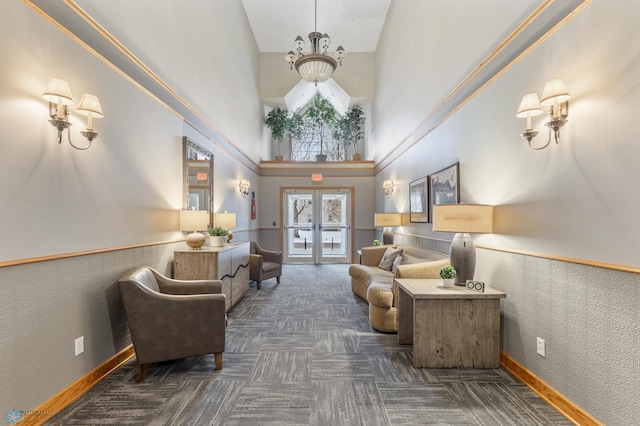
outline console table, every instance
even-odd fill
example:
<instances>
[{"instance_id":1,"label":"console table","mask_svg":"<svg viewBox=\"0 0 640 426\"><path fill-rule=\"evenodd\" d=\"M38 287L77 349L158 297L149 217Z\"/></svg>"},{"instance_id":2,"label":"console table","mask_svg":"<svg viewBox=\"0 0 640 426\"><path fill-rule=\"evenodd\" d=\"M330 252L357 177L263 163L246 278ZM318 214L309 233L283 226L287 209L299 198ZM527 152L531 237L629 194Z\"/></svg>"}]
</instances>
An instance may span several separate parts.
<instances>
[{"instance_id":1,"label":"console table","mask_svg":"<svg viewBox=\"0 0 640 426\"><path fill-rule=\"evenodd\" d=\"M250 247L249 242L234 242L222 247L204 247L200 250L179 250L174 252L174 279L189 280L222 280L222 293L226 295L226 311L236 304L248 290L250 282L249 269L249 259Z\"/></svg>"},{"instance_id":2,"label":"console table","mask_svg":"<svg viewBox=\"0 0 640 426\"><path fill-rule=\"evenodd\" d=\"M394 283L398 290L398 339L400 344L413 344L413 366L418 367L441 368L499 368L500 333L500 299L506 297L506 293L487 287L483 293L461 287L445 288L441 279L396 279Z\"/></svg>"}]
</instances>

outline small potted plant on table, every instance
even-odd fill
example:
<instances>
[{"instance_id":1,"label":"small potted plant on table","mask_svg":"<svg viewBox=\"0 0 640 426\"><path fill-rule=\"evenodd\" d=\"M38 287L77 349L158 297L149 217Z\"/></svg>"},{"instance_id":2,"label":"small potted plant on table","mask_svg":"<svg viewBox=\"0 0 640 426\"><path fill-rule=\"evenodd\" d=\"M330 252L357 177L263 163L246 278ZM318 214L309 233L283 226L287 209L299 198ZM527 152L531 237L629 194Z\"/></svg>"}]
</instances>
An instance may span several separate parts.
<instances>
[{"instance_id":1,"label":"small potted plant on table","mask_svg":"<svg viewBox=\"0 0 640 426\"><path fill-rule=\"evenodd\" d=\"M217 247L221 247L225 246L228 232L225 228L219 227L210 228L208 232L209 232L210 236L210 246Z\"/></svg>"},{"instance_id":2,"label":"small potted plant on table","mask_svg":"<svg viewBox=\"0 0 640 426\"><path fill-rule=\"evenodd\" d=\"M449 265L444 265L441 269L439 273L442 279L443 279L443 283L444 287L453 287L454 285L454 279L456 276L456 269Z\"/></svg>"}]
</instances>

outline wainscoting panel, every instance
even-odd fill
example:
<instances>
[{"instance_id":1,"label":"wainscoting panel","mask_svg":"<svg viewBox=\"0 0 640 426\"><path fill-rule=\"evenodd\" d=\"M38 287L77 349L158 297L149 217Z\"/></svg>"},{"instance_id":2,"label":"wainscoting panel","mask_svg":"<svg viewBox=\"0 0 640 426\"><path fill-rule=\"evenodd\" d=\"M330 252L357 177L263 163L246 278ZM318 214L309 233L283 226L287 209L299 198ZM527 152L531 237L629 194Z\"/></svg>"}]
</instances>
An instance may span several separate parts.
<instances>
[{"instance_id":1,"label":"wainscoting panel","mask_svg":"<svg viewBox=\"0 0 640 426\"><path fill-rule=\"evenodd\" d=\"M478 248L475 278L508 294L502 302L502 351L583 409L606 424L640 424L640 407L638 403L640 384L640 276L636 274L527 255ZM537 336L546 341L546 357L539 356L536 351Z\"/></svg>"},{"instance_id":2,"label":"wainscoting panel","mask_svg":"<svg viewBox=\"0 0 640 426\"><path fill-rule=\"evenodd\" d=\"M0 268L0 371L5 372L0 384L0 412L4 414L11 410L30 411L69 386L131 343L116 280L128 270L139 265L149 265L164 274L172 275L173 250L186 248L183 241L175 243L167 243L95 253ZM75 357L74 342L80 336L84 336L84 352Z\"/></svg>"}]
</instances>

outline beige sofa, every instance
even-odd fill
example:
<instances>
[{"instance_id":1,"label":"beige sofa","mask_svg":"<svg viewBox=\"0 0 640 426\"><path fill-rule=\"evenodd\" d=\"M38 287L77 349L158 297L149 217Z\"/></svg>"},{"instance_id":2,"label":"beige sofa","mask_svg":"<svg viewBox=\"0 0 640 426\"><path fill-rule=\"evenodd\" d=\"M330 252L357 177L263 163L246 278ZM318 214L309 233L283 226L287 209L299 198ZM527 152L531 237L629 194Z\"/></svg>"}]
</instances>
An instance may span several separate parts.
<instances>
[{"instance_id":1,"label":"beige sofa","mask_svg":"<svg viewBox=\"0 0 640 426\"><path fill-rule=\"evenodd\" d=\"M394 278L440 278L439 273L441 266L450 264L448 256L436 251L405 245L385 245L385 246L362 247L361 264L351 264L349 271L351 278L352 291L359 296L369 302L369 317L372 328L385 332L397 332L397 310L396 306L397 300L393 283ZM394 272L385 270L378 267L379 263L388 247L402 248L405 255L405 262L397 266Z\"/></svg>"}]
</instances>

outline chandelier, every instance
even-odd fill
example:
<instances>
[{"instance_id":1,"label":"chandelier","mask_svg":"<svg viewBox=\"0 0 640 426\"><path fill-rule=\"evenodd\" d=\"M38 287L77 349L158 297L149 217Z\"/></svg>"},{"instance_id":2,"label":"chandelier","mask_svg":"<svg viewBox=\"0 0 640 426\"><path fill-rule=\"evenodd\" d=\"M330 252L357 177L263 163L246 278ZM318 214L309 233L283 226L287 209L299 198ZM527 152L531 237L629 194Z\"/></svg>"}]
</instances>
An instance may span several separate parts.
<instances>
[{"instance_id":1,"label":"chandelier","mask_svg":"<svg viewBox=\"0 0 640 426\"><path fill-rule=\"evenodd\" d=\"M316 85L325 81L331 77L338 64L342 67L342 61L346 54L346 50L340 45L335 53L337 60L330 56L327 51L332 42L327 33L323 34L317 31L317 0L315 0L315 30L308 35L311 45L311 53L303 54L302 51L305 43L301 36L297 36L295 40L296 53L289 51L285 58L290 65L291 70L295 67L301 78Z\"/></svg>"}]
</instances>

